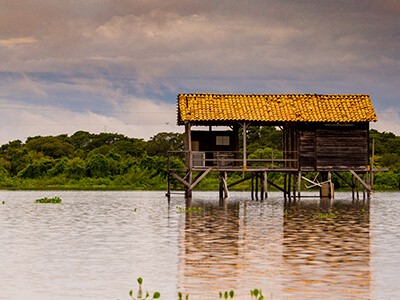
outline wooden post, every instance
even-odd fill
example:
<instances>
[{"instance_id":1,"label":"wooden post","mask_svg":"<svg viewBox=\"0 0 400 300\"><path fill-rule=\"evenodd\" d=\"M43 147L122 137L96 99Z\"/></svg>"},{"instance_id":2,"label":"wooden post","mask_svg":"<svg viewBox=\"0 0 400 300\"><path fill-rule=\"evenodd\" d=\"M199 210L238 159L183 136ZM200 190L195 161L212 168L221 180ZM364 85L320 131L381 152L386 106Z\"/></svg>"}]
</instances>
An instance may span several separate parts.
<instances>
[{"instance_id":1,"label":"wooden post","mask_svg":"<svg viewBox=\"0 0 400 300\"><path fill-rule=\"evenodd\" d=\"M375 149L375 139L373 139L372 144L372 151L371 166L370 173L371 177L370 178L370 182L371 190L373 189L374 183L374 165L375 157L374 153Z\"/></svg>"},{"instance_id":2,"label":"wooden post","mask_svg":"<svg viewBox=\"0 0 400 300\"><path fill-rule=\"evenodd\" d=\"M296 175L294 172L292 176L293 176L293 198L295 202L296 200L296 185L295 183Z\"/></svg>"},{"instance_id":3,"label":"wooden post","mask_svg":"<svg viewBox=\"0 0 400 300\"><path fill-rule=\"evenodd\" d=\"M254 174L252 174L251 181L251 199L254 200Z\"/></svg>"},{"instance_id":4,"label":"wooden post","mask_svg":"<svg viewBox=\"0 0 400 300\"><path fill-rule=\"evenodd\" d=\"M268 174L269 173L265 172L263 174L263 183L264 195L265 199L268 199Z\"/></svg>"},{"instance_id":5,"label":"wooden post","mask_svg":"<svg viewBox=\"0 0 400 300\"><path fill-rule=\"evenodd\" d=\"M166 194L168 201L169 204L170 202L171 195L170 180L170 175L168 171L167 178L167 196Z\"/></svg>"},{"instance_id":6,"label":"wooden post","mask_svg":"<svg viewBox=\"0 0 400 300\"><path fill-rule=\"evenodd\" d=\"M224 198L229 198L229 193L227 183L227 172L223 172L223 175L222 180L223 186Z\"/></svg>"},{"instance_id":7,"label":"wooden post","mask_svg":"<svg viewBox=\"0 0 400 300\"><path fill-rule=\"evenodd\" d=\"M320 197L322 198L326 198L333 199L334 195L334 188L331 178L332 180L331 172L321 172L321 180L322 182L320 190Z\"/></svg>"},{"instance_id":8,"label":"wooden post","mask_svg":"<svg viewBox=\"0 0 400 300\"><path fill-rule=\"evenodd\" d=\"M224 199L229 197L229 193L227 185L227 172L219 172L219 195L220 199Z\"/></svg>"},{"instance_id":9,"label":"wooden post","mask_svg":"<svg viewBox=\"0 0 400 300\"><path fill-rule=\"evenodd\" d=\"M190 187L192 183L192 161L191 140L191 126L190 122L186 122L185 125L185 141L186 159L187 179L188 184L189 182L189 186L185 186L185 197L187 198L191 198L192 196L192 191Z\"/></svg>"},{"instance_id":10,"label":"wooden post","mask_svg":"<svg viewBox=\"0 0 400 300\"><path fill-rule=\"evenodd\" d=\"M247 169L247 136L247 125L245 121L243 124L243 170L246 171Z\"/></svg>"},{"instance_id":11,"label":"wooden post","mask_svg":"<svg viewBox=\"0 0 400 300\"><path fill-rule=\"evenodd\" d=\"M219 172L219 198L222 199L224 198L223 195L224 197L223 192L223 179L222 179L223 177L222 176L223 172Z\"/></svg>"},{"instance_id":12,"label":"wooden post","mask_svg":"<svg viewBox=\"0 0 400 300\"><path fill-rule=\"evenodd\" d=\"M329 199L334 199L334 184L332 180L332 173L330 172L328 172L329 189Z\"/></svg>"},{"instance_id":13,"label":"wooden post","mask_svg":"<svg viewBox=\"0 0 400 300\"><path fill-rule=\"evenodd\" d=\"M300 170L298 173L298 187L297 185L298 193L298 198L300 201L301 191L301 184L302 174Z\"/></svg>"},{"instance_id":14,"label":"wooden post","mask_svg":"<svg viewBox=\"0 0 400 300\"><path fill-rule=\"evenodd\" d=\"M287 197L286 189L287 187L287 175L285 172L284 177L284 187L283 185L284 193L284 197L286 203Z\"/></svg>"},{"instance_id":15,"label":"wooden post","mask_svg":"<svg viewBox=\"0 0 400 300\"><path fill-rule=\"evenodd\" d=\"M258 201L259 200L258 195L258 191L259 177L257 171L255 174L255 191L256 201Z\"/></svg>"}]
</instances>

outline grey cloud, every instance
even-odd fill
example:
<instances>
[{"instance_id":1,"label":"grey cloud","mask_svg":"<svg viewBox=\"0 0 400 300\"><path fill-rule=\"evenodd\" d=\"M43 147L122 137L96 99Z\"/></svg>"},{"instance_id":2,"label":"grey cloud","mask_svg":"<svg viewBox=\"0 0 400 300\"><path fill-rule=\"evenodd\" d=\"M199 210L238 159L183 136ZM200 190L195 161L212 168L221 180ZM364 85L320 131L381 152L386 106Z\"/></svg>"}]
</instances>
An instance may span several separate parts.
<instances>
[{"instance_id":1,"label":"grey cloud","mask_svg":"<svg viewBox=\"0 0 400 300\"><path fill-rule=\"evenodd\" d=\"M3 0L0 12L0 75L2 95L8 99L18 99L22 102L30 99L51 105L92 109L93 103L116 111L118 106L125 105L133 98L145 98L150 104L175 101L170 96L180 92L203 91L207 92L344 93L367 93L372 95L378 108L383 110L395 104L399 93L397 80L400 76L400 27L399 23L400 7L398 0L371 1L341 0L336 1L286 0L277 1L253 0L232 1L196 0L190 1L166 0L115 0L57 1L53 0L19 1ZM27 79L9 82L23 73ZM154 105L152 109L160 109L162 105Z\"/></svg>"}]
</instances>

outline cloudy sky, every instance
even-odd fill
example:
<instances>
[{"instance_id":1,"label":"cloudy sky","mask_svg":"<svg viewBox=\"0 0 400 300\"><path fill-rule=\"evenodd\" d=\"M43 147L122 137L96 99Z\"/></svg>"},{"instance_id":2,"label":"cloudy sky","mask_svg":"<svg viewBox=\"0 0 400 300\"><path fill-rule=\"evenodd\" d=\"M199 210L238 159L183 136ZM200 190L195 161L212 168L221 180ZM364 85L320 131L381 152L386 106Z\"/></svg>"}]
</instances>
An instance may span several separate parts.
<instances>
[{"instance_id":1,"label":"cloudy sky","mask_svg":"<svg viewBox=\"0 0 400 300\"><path fill-rule=\"evenodd\" d=\"M106 131L147 139L159 132L184 130L176 125L176 94L189 92L246 93L361 93L370 95L380 120L371 126L381 131L390 131L400 135L400 0L219 0L17 0L0 0L0 145L19 138L23 142L28 136L68 134L81 130L97 133Z\"/></svg>"}]
</instances>

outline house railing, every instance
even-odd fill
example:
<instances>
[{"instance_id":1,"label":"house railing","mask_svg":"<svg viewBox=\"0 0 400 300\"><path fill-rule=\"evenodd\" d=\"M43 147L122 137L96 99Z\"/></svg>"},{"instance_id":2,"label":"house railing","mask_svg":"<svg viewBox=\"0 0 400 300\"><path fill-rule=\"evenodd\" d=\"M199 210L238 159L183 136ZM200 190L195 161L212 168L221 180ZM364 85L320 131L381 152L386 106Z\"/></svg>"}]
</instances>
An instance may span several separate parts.
<instances>
[{"instance_id":1,"label":"house railing","mask_svg":"<svg viewBox=\"0 0 400 300\"><path fill-rule=\"evenodd\" d=\"M280 169L284 170L289 169L298 169L298 156L296 151L280 151L270 149L272 150L267 150L251 152L247 152L246 158L243 157L243 151L237 151L172 151L168 153L169 161L169 170L177 169L172 165L177 165L177 160L182 162L179 166L186 166L186 161L190 158L191 164L190 168L194 170L198 170L211 168L221 170L239 170L246 169L250 170L261 169Z\"/></svg>"}]
</instances>

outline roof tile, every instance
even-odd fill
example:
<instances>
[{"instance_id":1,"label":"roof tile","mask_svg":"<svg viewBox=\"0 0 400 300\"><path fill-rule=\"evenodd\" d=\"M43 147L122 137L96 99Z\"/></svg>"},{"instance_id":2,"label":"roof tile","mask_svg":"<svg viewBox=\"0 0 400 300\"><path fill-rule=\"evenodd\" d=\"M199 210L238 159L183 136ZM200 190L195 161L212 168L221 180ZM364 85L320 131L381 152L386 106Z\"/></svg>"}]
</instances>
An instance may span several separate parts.
<instances>
[{"instance_id":1,"label":"roof tile","mask_svg":"<svg viewBox=\"0 0 400 300\"><path fill-rule=\"evenodd\" d=\"M369 96L356 94L348 95L285 94L259 94L255 95L219 94L208 94L199 93L195 94L182 94L178 95L178 123L182 124L186 121L198 122L219 121L250 121L273 122L366 122L377 121L377 117L373 107Z\"/></svg>"}]
</instances>

